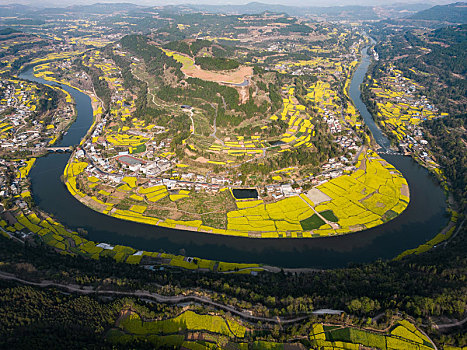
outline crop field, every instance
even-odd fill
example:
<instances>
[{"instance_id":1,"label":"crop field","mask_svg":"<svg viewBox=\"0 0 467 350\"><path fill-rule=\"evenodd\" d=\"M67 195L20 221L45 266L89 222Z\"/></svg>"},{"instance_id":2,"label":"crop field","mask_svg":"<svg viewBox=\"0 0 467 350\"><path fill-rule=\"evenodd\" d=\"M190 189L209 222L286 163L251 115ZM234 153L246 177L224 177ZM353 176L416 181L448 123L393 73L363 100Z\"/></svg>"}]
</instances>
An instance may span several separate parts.
<instances>
[{"instance_id":1,"label":"crop field","mask_svg":"<svg viewBox=\"0 0 467 350\"><path fill-rule=\"evenodd\" d=\"M144 339L154 345L169 344L175 342L189 349L201 349L218 348L220 339L229 339L236 348L255 349L284 349L284 344L261 340L247 343L245 337L247 331L251 331L237 321L229 317L213 315L199 315L192 311L185 311L177 317L163 320L143 320L136 312L129 312L117 322L116 327L110 330L107 337L112 343L125 343L133 339ZM364 330L353 327L316 323L312 324L312 330L307 337L313 349L334 349L357 350L362 347L383 350L398 350L402 349L429 350L434 349L430 339L421 333L413 324L406 320L400 320L387 332ZM202 334L203 342L184 339L187 331Z\"/></svg>"},{"instance_id":2,"label":"crop field","mask_svg":"<svg viewBox=\"0 0 467 350\"><path fill-rule=\"evenodd\" d=\"M429 120L441 116L446 116L448 113L439 113L435 110L427 103L420 103L420 101L413 102L413 95L416 90L420 88L419 84L408 78L403 76L401 71L394 68L390 67L387 75L379 82L372 80L371 89L377 100L377 113L380 125L386 130L395 136L398 141L406 140L407 136L411 136L414 128L425 120ZM401 85L405 87L410 86L412 90L405 90L401 89Z\"/></svg>"},{"instance_id":3,"label":"crop field","mask_svg":"<svg viewBox=\"0 0 467 350\"><path fill-rule=\"evenodd\" d=\"M197 331L206 331L236 338L243 338L245 335L245 327L235 321L218 316L206 315L200 315L191 311L187 311L174 318L160 321L156 321L146 322L142 321L139 315L134 313L125 318L120 322L119 327L126 332L137 335L145 335L156 334L160 335L177 333L184 330Z\"/></svg>"},{"instance_id":4,"label":"crop field","mask_svg":"<svg viewBox=\"0 0 467 350\"><path fill-rule=\"evenodd\" d=\"M285 344L263 340L249 341L246 337L246 332L251 331L230 316L219 316L210 314L206 315L199 315L192 311L186 311L177 317L163 320L142 320L140 316L136 313L127 311L125 316L117 321L116 326L108 331L107 338L112 344L125 344L136 339L149 343L155 347L169 347L199 350L203 350L225 348L228 342L230 348L237 349L276 350L285 349ZM194 339L188 335L195 333L200 337Z\"/></svg>"},{"instance_id":5,"label":"crop field","mask_svg":"<svg viewBox=\"0 0 467 350\"><path fill-rule=\"evenodd\" d=\"M334 349L353 349L358 350L361 346L383 350L413 349L416 350L429 350L434 348L429 339L425 336L412 324L406 320L401 320L387 333L362 330L350 327L325 327L321 324L314 324L310 336L311 344L319 349L331 348Z\"/></svg>"},{"instance_id":6,"label":"crop field","mask_svg":"<svg viewBox=\"0 0 467 350\"><path fill-rule=\"evenodd\" d=\"M320 212L328 211L327 216L333 215L337 220L340 228L349 231L373 227L384 222L389 211L393 211L399 214L407 207L409 198L402 194L404 188L408 188L407 183L400 173L373 152L369 152L359 160L365 164L365 170L359 169L351 175L343 175L316 187L331 198L331 201L321 203L314 208Z\"/></svg>"},{"instance_id":7,"label":"crop field","mask_svg":"<svg viewBox=\"0 0 467 350\"><path fill-rule=\"evenodd\" d=\"M25 179L28 175L35 162L36 159L34 158L30 158L32 159L26 160L23 162L26 163L25 166L24 166L20 168L18 173L17 174L17 178L21 179Z\"/></svg>"},{"instance_id":8,"label":"crop field","mask_svg":"<svg viewBox=\"0 0 467 350\"><path fill-rule=\"evenodd\" d=\"M110 257L119 262L125 262L131 264L140 264L143 258L154 258L159 257L165 259L165 264L171 266L194 270L199 269L215 271L213 269L227 273L249 273L262 270L258 264L219 263L209 260L196 258L189 261L186 257L163 253L139 252L132 248L118 245L109 247L103 246L79 236L77 232L67 230L63 225L50 218L41 219L34 212L27 215L20 213L17 217L18 222L11 226L4 222L0 222L1 226L12 233L25 228L38 235L44 242L59 251L65 253L77 254L94 259L102 257ZM106 213L118 218L154 225L158 224L159 219L142 215L146 209L146 205L134 205L128 210L113 209L111 214L112 205L93 198L95 202L100 202L107 207ZM70 192L75 191L75 195L86 196L76 189L76 176L84 170L88 163L70 163L65 170L66 184ZM201 226L202 221L185 221L167 220L160 225L173 228L179 225L196 229ZM152 189L147 188L146 192L150 195Z\"/></svg>"},{"instance_id":9,"label":"crop field","mask_svg":"<svg viewBox=\"0 0 467 350\"><path fill-rule=\"evenodd\" d=\"M398 171L372 151L360 155L358 170L349 175L344 175L330 180L316 187L312 191L322 193L322 200L316 205L305 194L297 195L278 200L272 203L266 203L262 200L235 200L236 210L225 211L225 220L207 221L209 217L198 216L191 219L174 219L151 214L152 209L158 209L158 202L167 197L169 202L182 204L169 207L175 210L182 208L191 209L183 203L192 196L192 192L188 190L169 191L165 185L146 186L138 182L138 178L134 176L126 176L116 188L114 193L121 193L130 200L128 207L115 207L114 195L107 190L99 190L100 197L87 195L77 188L77 175L89 181L92 187L99 181L84 174L88 164L84 162L70 163L65 170L66 184L71 193L94 203L93 208L114 217L126 220L172 228L179 228L215 234L249 237L276 238L287 237L293 238L338 235L374 227L399 215L407 206L409 202L407 183ZM291 172L294 168L284 168L275 173L284 174ZM205 209L200 206L198 210L202 213Z\"/></svg>"},{"instance_id":10,"label":"crop field","mask_svg":"<svg viewBox=\"0 0 467 350\"><path fill-rule=\"evenodd\" d=\"M304 231L305 230L312 230L317 229L324 225L325 223L317 214L313 214L312 216L306 219L301 221L300 223Z\"/></svg>"}]
</instances>

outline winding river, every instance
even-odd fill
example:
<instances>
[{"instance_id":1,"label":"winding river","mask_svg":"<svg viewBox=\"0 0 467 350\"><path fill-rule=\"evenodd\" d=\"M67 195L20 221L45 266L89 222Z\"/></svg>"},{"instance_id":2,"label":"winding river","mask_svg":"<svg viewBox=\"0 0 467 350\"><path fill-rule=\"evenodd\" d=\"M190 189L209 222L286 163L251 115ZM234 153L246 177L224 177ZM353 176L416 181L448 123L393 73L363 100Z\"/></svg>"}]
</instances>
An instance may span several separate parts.
<instances>
[{"instance_id":1,"label":"winding river","mask_svg":"<svg viewBox=\"0 0 467 350\"><path fill-rule=\"evenodd\" d=\"M416 247L436 235L442 227L446 225L448 218L445 213L445 199L443 191L427 170L421 167L410 158L398 155L384 155L385 159L401 171L408 182L411 193L411 201L406 210L398 217L380 226L360 232L337 237L306 239L256 239L213 235L165 228L120 220L94 211L82 204L69 193L60 179L70 154L50 154L37 160L30 174L34 199L39 208L51 214L55 219L71 229L84 228L88 233L88 238L94 241L125 245L148 251L163 251L216 260L235 262L254 262L286 267L334 268L346 266L350 263L370 262L379 258L389 259L408 249ZM93 116L90 98L77 90L65 85L57 84L72 95L76 103L77 119L65 136L57 145L66 146L78 144L92 123ZM384 149L389 148L389 142L378 128L361 100L359 87L369 66L370 60L365 47L362 51L362 60L353 77L350 87L350 96L365 120L379 145ZM35 78L31 69L20 75L21 78L41 83L51 83L40 78Z\"/></svg>"}]
</instances>

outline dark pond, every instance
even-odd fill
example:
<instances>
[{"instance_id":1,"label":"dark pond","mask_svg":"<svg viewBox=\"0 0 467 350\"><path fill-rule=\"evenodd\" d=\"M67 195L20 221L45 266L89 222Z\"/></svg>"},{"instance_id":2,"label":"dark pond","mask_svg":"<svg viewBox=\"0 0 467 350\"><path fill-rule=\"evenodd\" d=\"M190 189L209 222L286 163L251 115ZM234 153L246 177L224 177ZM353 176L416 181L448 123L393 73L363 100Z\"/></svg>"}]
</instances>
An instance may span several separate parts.
<instances>
[{"instance_id":1,"label":"dark pond","mask_svg":"<svg viewBox=\"0 0 467 350\"><path fill-rule=\"evenodd\" d=\"M258 196L258 191L255 189L233 189L232 191L234 198L239 199L257 199L259 195Z\"/></svg>"}]
</instances>

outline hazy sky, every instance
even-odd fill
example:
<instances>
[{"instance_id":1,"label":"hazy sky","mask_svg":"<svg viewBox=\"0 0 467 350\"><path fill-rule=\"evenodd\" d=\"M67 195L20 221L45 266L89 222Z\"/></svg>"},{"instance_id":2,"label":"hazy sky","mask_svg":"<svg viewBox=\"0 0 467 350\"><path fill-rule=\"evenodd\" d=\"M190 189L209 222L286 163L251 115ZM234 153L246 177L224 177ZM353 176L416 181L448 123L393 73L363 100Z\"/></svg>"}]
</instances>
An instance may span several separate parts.
<instances>
[{"instance_id":1,"label":"hazy sky","mask_svg":"<svg viewBox=\"0 0 467 350\"><path fill-rule=\"evenodd\" d=\"M36 0L0 0L1 5L14 3L39 7L60 7L72 5L76 5L100 3L109 3L124 2L142 5L151 6L177 4L213 4L217 5L224 4L246 4L254 0L131 0L127 1L117 0L44 0L40 1ZM417 0L324 0L261 0L257 2L273 4L278 4L298 6L323 6L346 5L384 5L392 3L408 3L440 4L445 4L454 2L457 0L433 0L429 1Z\"/></svg>"}]
</instances>

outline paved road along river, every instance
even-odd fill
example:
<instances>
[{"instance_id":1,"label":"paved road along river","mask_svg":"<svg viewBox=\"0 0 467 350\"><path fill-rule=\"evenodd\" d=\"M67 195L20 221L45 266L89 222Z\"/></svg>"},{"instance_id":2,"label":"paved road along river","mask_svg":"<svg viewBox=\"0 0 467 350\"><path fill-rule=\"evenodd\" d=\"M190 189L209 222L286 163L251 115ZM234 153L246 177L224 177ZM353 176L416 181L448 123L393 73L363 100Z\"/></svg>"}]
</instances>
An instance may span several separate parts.
<instances>
[{"instance_id":1,"label":"paved road along river","mask_svg":"<svg viewBox=\"0 0 467 350\"><path fill-rule=\"evenodd\" d=\"M411 193L411 201L407 209L398 217L387 223L369 230L337 237L306 239L254 239L219 236L187 231L176 230L119 220L96 212L77 201L67 190L60 179L70 154L50 154L45 157L38 159L31 172L32 192L36 204L43 210L51 214L61 223L72 229L82 228L88 231L88 238L97 242L105 242L132 246L137 249L178 253L183 249L185 255L232 262L255 262L284 267L332 268L345 266L351 263L374 261L379 258L390 259L405 250L416 247L434 236L448 221L445 211L445 198L442 190L435 180L421 167L410 158L397 155L384 155L385 159L401 171L408 182ZM78 144L92 123L92 109L89 97L75 89L62 85L75 99L78 114L76 122L72 125L67 134L57 145L65 146ZM370 63L366 47L362 52L363 59L355 73L350 86L350 95L381 146L387 148L387 141L379 130L361 101L359 88ZM34 77L31 69L23 73L20 77L41 83L46 83L43 79Z\"/></svg>"}]
</instances>

